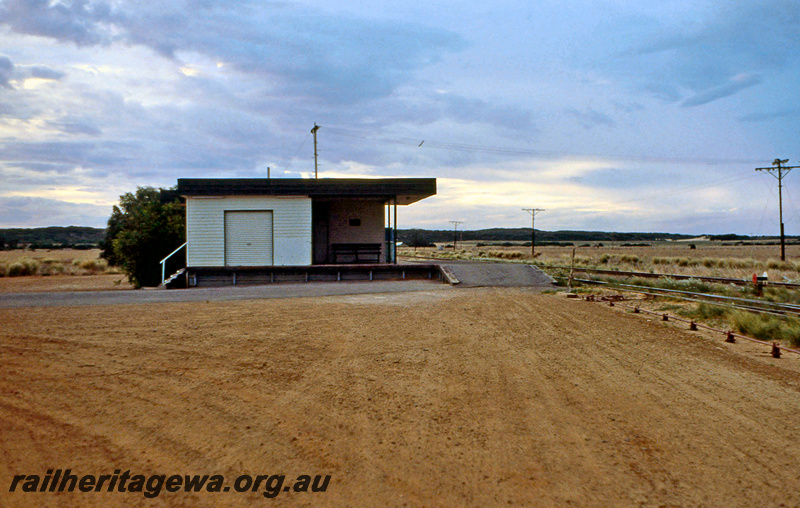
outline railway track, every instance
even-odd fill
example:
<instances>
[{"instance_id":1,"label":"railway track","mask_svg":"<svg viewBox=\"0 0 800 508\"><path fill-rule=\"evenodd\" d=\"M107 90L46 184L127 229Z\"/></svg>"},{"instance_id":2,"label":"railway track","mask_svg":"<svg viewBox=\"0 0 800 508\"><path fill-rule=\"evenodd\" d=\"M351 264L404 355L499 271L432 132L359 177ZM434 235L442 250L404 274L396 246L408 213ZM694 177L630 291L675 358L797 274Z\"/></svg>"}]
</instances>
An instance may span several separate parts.
<instances>
[{"instance_id":1,"label":"railway track","mask_svg":"<svg viewBox=\"0 0 800 508\"><path fill-rule=\"evenodd\" d=\"M622 291L627 291L654 296L667 296L701 303L705 303L755 312L777 315L789 315L800 316L800 305L789 304L719 295L678 290L655 288L651 287L585 279L572 279L582 283L601 285Z\"/></svg>"},{"instance_id":2,"label":"railway track","mask_svg":"<svg viewBox=\"0 0 800 508\"><path fill-rule=\"evenodd\" d=\"M552 265L534 265L540 268L547 269L559 269L570 270L582 273L591 273L603 275L611 275L631 277L652 278L669 278L677 280L686 280L691 279L714 283L740 285L744 286L753 284L751 280L741 279L679 274L669 274L627 271L603 269L586 268ZM779 282L768 282L767 285L791 288L800 288L800 283L786 282Z\"/></svg>"},{"instance_id":3,"label":"railway track","mask_svg":"<svg viewBox=\"0 0 800 508\"><path fill-rule=\"evenodd\" d=\"M628 291L655 296L667 296L702 303L744 310L752 312L783 316L792 315L796 316L800 315L800 306L789 304L780 304L773 302L691 292L615 283L585 279L572 279L579 282L604 285L617 290ZM783 346L776 342L769 342L733 332L729 330L721 330L692 320L639 308L640 306L622 302L617 303L621 305L630 308L636 313L643 312L655 315L660 315L664 321L675 320L689 323L690 330L695 330L699 327L726 335L726 342L735 342L735 338L738 338L770 347L773 358L780 358L782 352L789 352L800 355L800 350ZM614 305L613 298L608 304Z\"/></svg>"}]
</instances>

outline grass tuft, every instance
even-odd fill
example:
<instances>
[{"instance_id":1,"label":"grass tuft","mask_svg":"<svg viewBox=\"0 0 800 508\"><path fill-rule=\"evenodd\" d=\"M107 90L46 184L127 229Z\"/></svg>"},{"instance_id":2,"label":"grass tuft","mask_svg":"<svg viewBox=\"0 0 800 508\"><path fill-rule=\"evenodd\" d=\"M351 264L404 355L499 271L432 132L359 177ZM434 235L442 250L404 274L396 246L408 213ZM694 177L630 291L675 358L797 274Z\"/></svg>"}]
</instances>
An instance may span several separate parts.
<instances>
[{"instance_id":1,"label":"grass tuft","mask_svg":"<svg viewBox=\"0 0 800 508\"><path fill-rule=\"evenodd\" d=\"M794 346L800 346L800 321L794 318L783 318L776 316L764 314L759 315L746 312L736 312L733 317L734 325L739 332L761 340L772 342L788 341Z\"/></svg>"}]
</instances>

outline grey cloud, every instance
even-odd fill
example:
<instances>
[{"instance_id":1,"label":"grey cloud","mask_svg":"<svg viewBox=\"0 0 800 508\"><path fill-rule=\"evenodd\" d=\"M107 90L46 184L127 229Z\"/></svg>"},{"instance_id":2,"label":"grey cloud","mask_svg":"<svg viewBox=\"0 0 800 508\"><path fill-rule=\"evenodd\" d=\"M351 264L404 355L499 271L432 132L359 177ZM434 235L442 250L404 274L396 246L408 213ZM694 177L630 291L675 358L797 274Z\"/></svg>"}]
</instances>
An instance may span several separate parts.
<instances>
[{"instance_id":1,"label":"grey cloud","mask_svg":"<svg viewBox=\"0 0 800 508\"><path fill-rule=\"evenodd\" d=\"M0 227L40 227L44 225L51 226L69 226L74 225L85 226L104 227L110 212L110 207L101 205L77 204L56 200L34 197L0 197Z\"/></svg>"},{"instance_id":2,"label":"grey cloud","mask_svg":"<svg viewBox=\"0 0 800 508\"><path fill-rule=\"evenodd\" d=\"M625 103L618 101L612 101L612 103L617 110L627 113L631 113L644 110L644 106L637 102L625 102Z\"/></svg>"},{"instance_id":3,"label":"grey cloud","mask_svg":"<svg viewBox=\"0 0 800 508\"><path fill-rule=\"evenodd\" d=\"M9 58L4 56L0 56L0 86L5 88L12 89L13 88L9 82L12 79L15 67L13 63Z\"/></svg>"},{"instance_id":4,"label":"grey cloud","mask_svg":"<svg viewBox=\"0 0 800 508\"><path fill-rule=\"evenodd\" d=\"M676 86L658 82L646 83L642 88L646 91L662 101L669 103L677 103L683 96Z\"/></svg>"},{"instance_id":5,"label":"grey cloud","mask_svg":"<svg viewBox=\"0 0 800 508\"><path fill-rule=\"evenodd\" d=\"M739 120L747 122L756 122L777 119L796 119L800 114L800 109L797 108L787 109L788 110L779 111L752 113L739 117Z\"/></svg>"},{"instance_id":6,"label":"grey cloud","mask_svg":"<svg viewBox=\"0 0 800 508\"><path fill-rule=\"evenodd\" d=\"M747 88L760 84L763 80L758 76L748 76L740 79L733 80L723 85L705 91L685 100L681 104L682 107L690 107L704 105L719 99L727 97Z\"/></svg>"},{"instance_id":7,"label":"grey cloud","mask_svg":"<svg viewBox=\"0 0 800 508\"><path fill-rule=\"evenodd\" d=\"M530 112L501 105L494 105L482 100L468 98L452 94L448 94L440 99L445 105L444 115L462 122L480 122L490 125L512 129L529 131L534 128Z\"/></svg>"},{"instance_id":8,"label":"grey cloud","mask_svg":"<svg viewBox=\"0 0 800 508\"><path fill-rule=\"evenodd\" d=\"M53 80L59 80L63 78L66 74L63 72L51 68L46 66L37 65L29 67L29 72L31 77L35 78Z\"/></svg>"},{"instance_id":9,"label":"grey cloud","mask_svg":"<svg viewBox=\"0 0 800 508\"><path fill-rule=\"evenodd\" d=\"M82 45L103 44L116 40L149 47L172 59L178 51L194 51L221 60L243 72L259 76L277 88L282 95L312 97L316 100L335 105L346 105L386 96L409 79L412 70L436 61L446 52L457 51L465 47L464 41L454 33L411 23L332 15L276 3L237 2L223 6L210 2L182 2L177 5L160 2L131 3L113 7L107 2L86 0L52 3L47 0L9 0L0 10L0 20L17 32L45 36Z\"/></svg>"},{"instance_id":10,"label":"grey cloud","mask_svg":"<svg viewBox=\"0 0 800 508\"><path fill-rule=\"evenodd\" d=\"M105 28L105 24L121 20L112 14L111 4L105 1L85 0L66 0L55 2L48 0L6 0L0 7L0 20L18 33L48 37L64 41L69 41L81 46L92 45L111 42L111 37Z\"/></svg>"},{"instance_id":11,"label":"grey cloud","mask_svg":"<svg viewBox=\"0 0 800 508\"><path fill-rule=\"evenodd\" d=\"M72 170L75 167L67 164L29 161L18 161L11 164L6 164L15 166L15 167L29 170L35 173L50 173L65 174ZM3 175L4 178L8 178L8 175Z\"/></svg>"},{"instance_id":12,"label":"grey cloud","mask_svg":"<svg viewBox=\"0 0 800 508\"><path fill-rule=\"evenodd\" d=\"M32 77L36 78L57 80L62 79L65 75L64 73L46 66L38 65L30 66L16 65L6 56L0 55L0 86L9 89L14 89L10 82L12 79Z\"/></svg>"},{"instance_id":13,"label":"grey cloud","mask_svg":"<svg viewBox=\"0 0 800 508\"><path fill-rule=\"evenodd\" d=\"M226 176L230 173L248 174L269 163L274 170L306 171L314 168L310 145L301 146L313 122L392 130L405 123L421 130L440 121L450 125L470 124L477 145L511 137L528 139L536 131L531 113L508 105L451 94L432 93L414 83L414 71L466 46L465 41L454 33L414 23L326 14L287 4L196 2L165 3L159 2L115 3L116 8L102 8L102 1L69 2L59 12L47 12L49 3L36 1L27 8L28 15L63 20L63 28L46 33L44 21L30 26L22 21L22 2L16 0L0 9L18 9L18 18L0 18L0 23L21 33L33 33L79 44L105 44L113 39L124 44L146 46L178 61L187 54L198 54L240 72L230 81L209 75L183 79L174 92L182 97L181 105L140 105L108 90L62 88L59 93L75 93L58 107L68 108L49 123L64 134L44 144L9 140L0 143L3 160L29 161L43 168L59 164L118 173L141 179L157 179L166 176ZM338 146L331 141L320 146L320 155L329 161L354 160L364 163L455 165L476 159L495 160L509 155L429 150L420 156L403 146L377 146L341 138ZM64 79L60 70L36 65L26 71L50 79ZM27 110L48 108L31 101L16 107Z\"/></svg>"},{"instance_id":14,"label":"grey cloud","mask_svg":"<svg viewBox=\"0 0 800 508\"><path fill-rule=\"evenodd\" d=\"M105 170L112 168L119 171L128 171L135 172L147 158L147 154L137 142L120 142L104 140L87 140L83 138L77 141L73 140L34 142L16 139L7 139L0 142L0 156L6 165L18 165L20 160L33 169L37 166L43 170L69 173L76 167L81 167L86 174L98 176Z\"/></svg>"},{"instance_id":15,"label":"grey cloud","mask_svg":"<svg viewBox=\"0 0 800 508\"><path fill-rule=\"evenodd\" d=\"M571 107L565 112L578 120L578 121L584 128L589 129L597 126L616 127L616 121L606 114L590 108L584 111L580 111Z\"/></svg>"},{"instance_id":16,"label":"grey cloud","mask_svg":"<svg viewBox=\"0 0 800 508\"><path fill-rule=\"evenodd\" d=\"M415 89L405 91L392 97L356 111L356 117L352 118L353 123L359 122L359 118L385 119L380 125L385 126L391 123L408 123L419 126L427 125L437 121L450 120L461 123L478 123L511 131L524 131L529 134L536 130L531 113L526 110L488 102L480 99L469 98L455 93L429 93L423 90Z\"/></svg>"},{"instance_id":17,"label":"grey cloud","mask_svg":"<svg viewBox=\"0 0 800 508\"><path fill-rule=\"evenodd\" d=\"M83 134L93 136L98 136L102 134L102 131L90 120L77 120L73 121L67 120L66 121L52 122L48 122L48 126L58 130L66 134Z\"/></svg>"},{"instance_id":18,"label":"grey cloud","mask_svg":"<svg viewBox=\"0 0 800 508\"><path fill-rule=\"evenodd\" d=\"M615 189L640 189L649 188L658 182L671 181L675 179L686 179L680 172L668 167L663 167L656 173L628 168L607 168L599 169L577 176L567 178L568 181L578 183L592 188Z\"/></svg>"},{"instance_id":19,"label":"grey cloud","mask_svg":"<svg viewBox=\"0 0 800 508\"><path fill-rule=\"evenodd\" d=\"M662 22L647 33L624 25L605 28L622 34L621 39L636 41L613 60L604 60L613 71L624 75L660 99L688 106L704 104L730 96L759 83L754 78L744 82L732 82L741 74L769 76L781 71L795 68L800 62L800 54L796 49L800 44L800 3L793 0L776 0L768 2L757 0L736 0L714 4L704 19L693 19L685 24L666 25ZM685 90L689 90L691 95L688 99Z\"/></svg>"}]
</instances>

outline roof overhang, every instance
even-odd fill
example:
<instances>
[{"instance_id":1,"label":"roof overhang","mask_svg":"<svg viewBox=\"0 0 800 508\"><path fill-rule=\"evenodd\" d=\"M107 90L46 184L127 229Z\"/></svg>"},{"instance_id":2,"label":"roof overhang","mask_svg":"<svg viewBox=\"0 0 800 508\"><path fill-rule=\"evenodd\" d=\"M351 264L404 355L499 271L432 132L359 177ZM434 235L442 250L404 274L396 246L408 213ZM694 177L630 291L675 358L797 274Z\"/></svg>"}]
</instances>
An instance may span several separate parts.
<instances>
[{"instance_id":1,"label":"roof overhang","mask_svg":"<svg viewBox=\"0 0 800 508\"><path fill-rule=\"evenodd\" d=\"M397 205L406 205L436 194L436 178L393 178L369 179L281 179L178 179L178 194L185 197L222 196L307 196L312 198L363 198L396 199Z\"/></svg>"}]
</instances>

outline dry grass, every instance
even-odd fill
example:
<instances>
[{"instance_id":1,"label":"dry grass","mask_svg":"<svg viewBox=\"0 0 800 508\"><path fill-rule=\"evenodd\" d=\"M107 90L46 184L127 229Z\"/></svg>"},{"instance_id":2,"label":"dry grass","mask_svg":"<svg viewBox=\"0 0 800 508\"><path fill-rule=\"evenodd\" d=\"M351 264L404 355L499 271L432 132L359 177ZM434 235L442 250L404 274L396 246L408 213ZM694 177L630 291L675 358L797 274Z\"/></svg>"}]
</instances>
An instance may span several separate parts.
<instances>
[{"instance_id":1,"label":"dry grass","mask_svg":"<svg viewBox=\"0 0 800 508\"><path fill-rule=\"evenodd\" d=\"M8 264L23 258L28 258L41 261L47 259L52 259L67 263L71 263L75 260L86 260L99 259L100 249L77 250L67 249L16 250L8 250L0 251L0 263Z\"/></svg>"},{"instance_id":2,"label":"dry grass","mask_svg":"<svg viewBox=\"0 0 800 508\"><path fill-rule=\"evenodd\" d=\"M577 246L576 251L575 266L659 273L750 279L754 273L768 272L771 281L800 279L800 246L795 245L787 246L787 261L779 261L780 249L778 245L724 245L720 242L651 242L649 246L623 246L619 243L605 243L601 246L595 246L598 242L592 242L590 246ZM475 242L466 242L460 245L458 251L429 248L399 248L400 255L454 259L477 259L514 260L531 263L530 247L517 246L507 247L490 245L478 247ZM573 247L537 246L534 264L570 266ZM576 245L588 245L575 241ZM690 244L694 244L697 248L691 249Z\"/></svg>"},{"instance_id":3,"label":"dry grass","mask_svg":"<svg viewBox=\"0 0 800 508\"><path fill-rule=\"evenodd\" d=\"M120 273L118 269L108 266L107 262L99 257L100 249L82 250L44 250L20 250L0 251L0 277L7 277L65 275L89 275L107 273Z\"/></svg>"}]
</instances>

